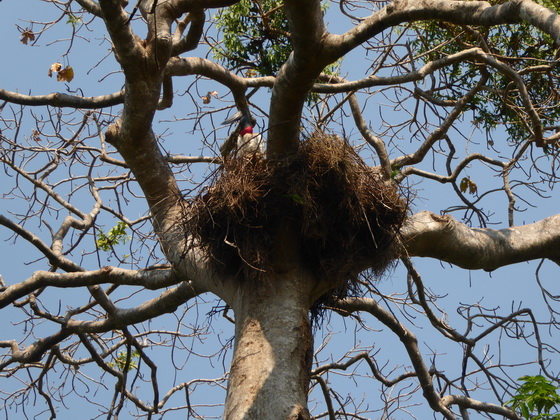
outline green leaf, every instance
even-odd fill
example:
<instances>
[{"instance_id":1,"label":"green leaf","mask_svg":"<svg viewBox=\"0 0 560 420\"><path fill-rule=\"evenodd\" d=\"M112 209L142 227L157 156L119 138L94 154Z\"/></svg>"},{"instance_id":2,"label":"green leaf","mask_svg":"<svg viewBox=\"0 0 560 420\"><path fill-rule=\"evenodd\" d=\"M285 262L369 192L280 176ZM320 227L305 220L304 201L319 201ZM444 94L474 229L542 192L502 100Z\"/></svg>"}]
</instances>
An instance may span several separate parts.
<instances>
[{"instance_id":1,"label":"green leaf","mask_svg":"<svg viewBox=\"0 0 560 420\"><path fill-rule=\"evenodd\" d=\"M76 16L71 13L68 14L68 19L66 23L71 24L74 26L75 26L80 23L81 23L82 19L81 18Z\"/></svg>"},{"instance_id":2,"label":"green leaf","mask_svg":"<svg viewBox=\"0 0 560 420\"><path fill-rule=\"evenodd\" d=\"M411 46L417 56L422 58L425 63L462 51L466 43L475 47L485 45L499 61L503 61L515 72L540 65L547 66L557 61L555 43L549 35L526 23L515 24L507 27L473 27L467 32L463 26L435 20L428 22L419 22L408 27L417 32L415 39L411 42ZM525 141L533 135L529 123L530 118L527 112L520 91L512 86L511 79L501 72L490 71L490 78L486 84L488 88L480 92L469 106L478 125L489 133L497 129L505 128L513 144ZM560 103L555 96L550 94L551 88L556 91L560 88L560 71L557 66L552 66L550 72L532 71L521 72L520 76L527 87L532 104L540 118L543 126L554 126L560 117ZM473 88L478 81L479 70L477 61L466 61L459 63L455 63L441 70L445 75L445 85L433 87L432 96L442 100L455 100L462 94ZM558 12L560 8L560 3L556 0L535 0L540 4ZM490 0L491 4L503 3L503 0ZM448 42L452 38L458 42Z\"/></svg>"},{"instance_id":3,"label":"green leaf","mask_svg":"<svg viewBox=\"0 0 560 420\"><path fill-rule=\"evenodd\" d=\"M295 203L300 204L305 204L305 202L304 198L297 194L290 194L288 195Z\"/></svg>"},{"instance_id":4,"label":"green leaf","mask_svg":"<svg viewBox=\"0 0 560 420\"><path fill-rule=\"evenodd\" d=\"M290 33L288 22L283 10L283 2L279 0L262 0L258 1L242 0L231 6L220 10L214 17L217 27L220 31L221 43L211 48L214 57L231 69L243 71L246 76L259 75L267 76L276 74L282 65L287 61L292 49L289 37ZM336 74L339 67L339 62L327 66L323 72L329 74ZM322 1L323 14L328 8L328 1ZM309 101L317 101L312 96Z\"/></svg>"},{"instance_id":5,"label":"green leaf","mask_svg":"<svg viewBox=\"0 0 560 420\"><path fill-rule=\"evenodd\" d=\"M526 405L524 403L521 407L522 414L525 419L529 419L530 417L530 411Z\"/></svg>"},{"instance_id":6,"label":"green leaf","mask_svg":"<svg viewBox=\"0 0 560 420\"><path fill-rule=\"evenodd\" d=\"M124 244L130 239L126 232L127 225L125 222L119 221L116 226L115 226L106 234L102 231L99 232L97 236L96 243L97 248L103 251L111 251L113 247L119 244Z\"/></svg>"},{"instance_id":7,"label":"green leaf","mask_svg":"<svg viewBox=\"0 0 560 420\"><path fill-rule=\"evenodd\" d=\"M520 412L525 419L534 419L553 420L560 419L560 414L557 412L560 407L560 396L557 392L558 388L542 375L535 376L524 376L518 379L524 382L517 390L517 392L507 404L515 411Z\"/></svg>"},{"instance_id":8,"label":"green leaf","mask_svg":"<svg viewBox=\"0 0 560 420\"><path fill-rule=\"evenodd\" d=\"M128 372L133 369L137 369L138 366L137 361L139 359L140 353L135 349L130 355L130 360L128 366L127 365L128 356L128 352L124 350L121 350L116 357L114 362L109 362L108 365L112 367L117 367L119 370Z\"/></svg>"}]
</instances>

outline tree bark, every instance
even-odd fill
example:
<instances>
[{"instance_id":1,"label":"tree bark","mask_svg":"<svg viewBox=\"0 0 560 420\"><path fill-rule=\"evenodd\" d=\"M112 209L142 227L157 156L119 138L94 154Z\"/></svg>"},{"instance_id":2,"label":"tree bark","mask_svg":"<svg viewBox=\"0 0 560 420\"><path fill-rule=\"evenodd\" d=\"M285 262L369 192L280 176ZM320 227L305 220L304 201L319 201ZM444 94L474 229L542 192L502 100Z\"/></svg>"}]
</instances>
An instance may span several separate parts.
<instances>
[{"instance_id":1,"label":"tree bark","mask_svg":"<svg viewBox=\"0 0 560 420\"><path fill-rule=\"evenodd\" d=\"M454 264L464 269L483 269L490 272L502 266L535 259L547 258L560 265L560 215L555 215L532 224L499 230L491 229L470 228L459 222L449 215L440 216L427 211L423 211L412 216L404 225L401 234L408 256L429 257Z\"/></svg>"},{"instance_id":2,"label":"tree bark","mask_svg":"<svg viewBox=\"0 0 560 420\"><path fill-rule=\"evenodd\" d=\"M274 274L259 282L247 282L240 290L233 304L236 320L235 346L228 385L226 404L224 418L228 420L249 419L285 420L290 419L309 419L310 415L307 406L307 395L309 386L313 349L313 342L308 313L312 289L314 281L311 275L300 270L293 270L280 274Z\"/></svg>"}]
</instances>

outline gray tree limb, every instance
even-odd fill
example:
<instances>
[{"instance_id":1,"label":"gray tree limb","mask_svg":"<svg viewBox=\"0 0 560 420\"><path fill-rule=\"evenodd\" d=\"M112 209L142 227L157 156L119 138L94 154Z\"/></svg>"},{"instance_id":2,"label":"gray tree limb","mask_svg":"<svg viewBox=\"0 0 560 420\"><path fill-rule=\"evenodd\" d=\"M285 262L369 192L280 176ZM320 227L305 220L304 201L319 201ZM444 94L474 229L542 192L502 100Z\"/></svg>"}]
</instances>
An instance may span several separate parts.
<instances>
[{"instance_id":1,"label":"gray tree limb","mask_svg":"<svg viewBox=\"0 0 560 420\"><path fill-rule=\"evenodd\" d=\"M153 290L168 287L178 282L177 278L171 269L135 270L131 270L115 267L104 267L98 270L80 272L62 273L42 271L37 271L29 278L25 280L7 287L7 288L0 293L0 308L4 307L12 303L16 300L43 287L71 288L104 284L110 283L112 284L138 286Z\"/></svg>"},{"instance_id":2,"label":"gray tree limb","mask_svg":"<svg viewBox=\"0 0 560 420\"><path fill-rule=\"evenodd\" d=\"M555 215L539 221L532 224L499 230L482 228L470 228L448 215L440 216L427 211L423 211L414 215L405 222L402 231L402 236L406 252L411 256L436 258L442 261L448 262L466 269L482 269L490 271L510 264L544 258L551 259L560 265L560 215Z\"/></svg>"},{"instance_id":3,"label":"gray tree limb","mask_svg":"<svg viewBox=\"0 0 560 420\"><path fill-rule=\"evenodd\" d=\"M79 109L95 109L113 106L123 103L124 99L124 90L111 94L93 97L82 97L70 95L63 93L53 93L46 95L27 95L0 89L0 100L4 100L14 104L34 106L43 106L45 105L59 107L69 107Z\"/></svg>"},{"instance_id":4,"label":"gray tree limb","mask_svg":"<svg viewBox=\"0 0 560 420\"><path fill-rule=\"evenodd\" d=\"M445 0L398 0L392 2L382 9L376 12L342 35L329 34L325 40L325 51L330 54L333 62L347 53L388 28L406 22L412 22L422 20L432 20L436 19L458 24L488 26L526 21L536 26L553 37L558 45L560 42L560 17L554 12L529 0L516 0L493 6L484 1L456 1L452 2Z\"/></svg>"}]
</instances>

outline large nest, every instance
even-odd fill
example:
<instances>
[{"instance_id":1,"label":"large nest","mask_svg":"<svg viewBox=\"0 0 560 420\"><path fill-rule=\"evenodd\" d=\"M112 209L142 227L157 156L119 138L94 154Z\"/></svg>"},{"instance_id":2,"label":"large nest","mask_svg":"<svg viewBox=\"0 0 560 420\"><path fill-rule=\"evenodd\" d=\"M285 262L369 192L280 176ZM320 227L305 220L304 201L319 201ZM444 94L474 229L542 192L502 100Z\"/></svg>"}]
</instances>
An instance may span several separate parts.
<instances>
[{"instance_id":1,"label":"large nest","mask_svg":"<svg viewBox=\"0 0 560 420\"><path fill-rule=\"evenodd\" d=\"M237 277L242 281L248 278L263 279L272 268L271 257L279 224L288 222L298 235L301 259L320 281L329 281L338 295L354 288L358 273L369 267L375 273L382 272L395 257L397 232L406 214L406 204L392 184L381 179L378 172L366 165L353 148L340 138L318 133L302 143L298 155L289 160L278 162L265 161L260 155L227 158L217 172L214 181L192 200L185 222L186 231L193 235L213 259L218 270Z\"/></svg>"}]
</instances>

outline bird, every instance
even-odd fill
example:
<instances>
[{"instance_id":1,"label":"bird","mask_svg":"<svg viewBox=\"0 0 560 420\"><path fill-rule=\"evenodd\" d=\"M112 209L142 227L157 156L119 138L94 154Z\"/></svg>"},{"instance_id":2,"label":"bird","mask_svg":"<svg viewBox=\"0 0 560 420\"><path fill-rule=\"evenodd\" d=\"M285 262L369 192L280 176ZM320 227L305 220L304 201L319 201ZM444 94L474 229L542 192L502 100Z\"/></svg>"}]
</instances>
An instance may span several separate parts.
<instances>
[{"instance_id":1,"label":"bird","mask_svg":"<svg viewBox=\"0 0 560 420\"><path fill-rule=\"evenodd\" d=\"M263 138L259 133L255 133L253 129L254 129L255 120L248 111L239 111L231 117L225 120L222 125L232 124L238 121L237 125L228 138L220 148L221 156L228 156L235 148L235 154L238 156L245 156L259 154L264 155L265 151Z\"/></svg>"}]
</instances>

